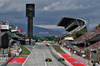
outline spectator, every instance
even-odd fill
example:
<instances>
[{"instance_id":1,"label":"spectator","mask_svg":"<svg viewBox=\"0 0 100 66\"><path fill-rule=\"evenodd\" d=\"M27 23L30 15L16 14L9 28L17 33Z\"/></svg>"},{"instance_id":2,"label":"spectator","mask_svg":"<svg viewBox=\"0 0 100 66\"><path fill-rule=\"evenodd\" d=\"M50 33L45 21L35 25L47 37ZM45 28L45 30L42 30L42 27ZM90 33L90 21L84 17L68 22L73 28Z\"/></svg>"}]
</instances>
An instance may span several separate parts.
<instances>
[{"instance_id":1,"label":"spectator","mask_svg":"<svg viewBox=\"0 0 100 66\"><path fill-rule=\"evenodd\" d=\"M93 63L93 59L91 59L91 63Z\"/></svg>"}]
</instances>

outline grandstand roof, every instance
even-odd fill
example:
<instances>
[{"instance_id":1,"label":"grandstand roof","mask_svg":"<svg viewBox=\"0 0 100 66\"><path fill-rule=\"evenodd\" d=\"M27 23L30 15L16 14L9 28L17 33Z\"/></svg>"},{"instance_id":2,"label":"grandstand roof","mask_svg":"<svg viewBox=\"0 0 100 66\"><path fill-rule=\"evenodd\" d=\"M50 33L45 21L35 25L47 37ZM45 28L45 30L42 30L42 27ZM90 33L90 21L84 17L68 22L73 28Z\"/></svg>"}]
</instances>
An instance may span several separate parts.
<instances>
[{"instance_id":1,"label":"grandstand roof","mask_svg":"<svg viewBox=\"0 0 100 66\"><path fill-rule=\"evenodd\" d=\"M62 18L58 24L57 26L65 26L66 25L67 26L73 22L74 19L75 21L75 18L67 17L62 17Z\"/></svg>"},{"instance_id":2,"label":"grandstand roof","mask_svg":"<svg viewBox=\"0 0 100 66\"><path fill-rule=\"evenodd\" d=\"M73 17L62 17L62 18L57 25L58 26L65 26L63 27L67 26L66 27L72 23L75 21L73 20L77 20L81 21L86 22L84 19Z\"/></svg>"},{"instance_id":3,"label":"grandstand roof","mask_svg":"<svg viewBox=\"0 0 100 66\"><path fill-rule=\"evenodd\" d=\"M88 30L88 24L87 20L81 19L82 18L70 17L62 17L58 24L57 25L57 26L61 26L65 28L66 32L67 31L69 32L62 37L63 38L68 35L70 34L71 35L74 31L78 31L82 29Z\"/></svg>"}]
</instances>

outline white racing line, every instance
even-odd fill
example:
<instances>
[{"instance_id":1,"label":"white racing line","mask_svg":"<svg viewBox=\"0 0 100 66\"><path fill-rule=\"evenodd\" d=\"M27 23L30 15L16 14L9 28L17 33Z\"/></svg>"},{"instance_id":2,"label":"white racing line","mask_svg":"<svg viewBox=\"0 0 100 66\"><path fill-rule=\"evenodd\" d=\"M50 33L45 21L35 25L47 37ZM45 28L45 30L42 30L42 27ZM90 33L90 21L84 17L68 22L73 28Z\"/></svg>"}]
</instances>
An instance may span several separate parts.
<instances>
[{"instance_id":1,"label":"white racing line","mask_svg":"<svg viewBox=\"0 0 100 66\"><path fill-rule=\"evenodd\" d=\"M28 56L24 63L23 62L22 66L24 66L24 65L26 62L31 54L32 54L32 51L26 47L31 53L30 54L29 56L28 54ZM34 47L33 46L33 48L34 48Z\"/></svg>"},{"instance_id":2,"label":"white racing line","mask_svg":"<svg viewBox=\"0 0 100 66\"><path fill-rule=\"evenodd\" d=\"M42 51L44 56L44 62L46 58L45 55L44 51ZM45 66L47 66L47 63L45 61Z\"/></svg>"}]
</instances>

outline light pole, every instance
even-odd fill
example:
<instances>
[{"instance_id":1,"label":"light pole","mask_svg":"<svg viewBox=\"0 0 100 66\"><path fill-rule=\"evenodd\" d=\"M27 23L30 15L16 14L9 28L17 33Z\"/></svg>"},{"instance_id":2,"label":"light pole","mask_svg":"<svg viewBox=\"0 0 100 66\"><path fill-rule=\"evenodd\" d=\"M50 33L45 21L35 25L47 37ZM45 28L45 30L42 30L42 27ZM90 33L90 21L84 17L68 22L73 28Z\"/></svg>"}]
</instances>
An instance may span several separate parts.
<instances>
[{"instance_id":1,"label":"light pole","mask_svg":"<svg viewBox=\"0 0 100 66\"><path fill-rule=\"evenodd\" d=\"M59 31L55 31L58 33L60 40L61 40Z\"/></svg>"},{"instance_id":2,"label":"light pole","mask_svg":"<svg viewBox=\"0 0 100 66\"><path fill-rule=\"evenodd\" d=\"M58 33L59 37L59 41L60 41L62 40L61 39L59 31L55 31ZM61 45L61 42L60 43L59 45Z\"/></svg>"}]
</instances>

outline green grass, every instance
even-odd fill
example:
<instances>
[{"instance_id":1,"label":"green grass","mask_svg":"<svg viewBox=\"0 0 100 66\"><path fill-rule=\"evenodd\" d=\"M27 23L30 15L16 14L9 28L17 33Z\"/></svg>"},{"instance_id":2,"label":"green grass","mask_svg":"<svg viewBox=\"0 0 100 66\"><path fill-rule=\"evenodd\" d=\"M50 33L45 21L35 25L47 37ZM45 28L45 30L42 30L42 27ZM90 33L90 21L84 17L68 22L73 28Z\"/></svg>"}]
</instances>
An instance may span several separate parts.
<instances>
[{"instance_id":1,"label":"green grass","mask_svg":"<svg viewBox=\"0 0 100 66\"><path fill-rule=\"evenodd\" d=\"M22 50L22 53L18 56L23 56L31 54L30 53L30 52L26 47L22 46L20 46Z\"/></svg>"},{"instance_id":2,"label":"green grass","mask_svg":"<svg viewBox=\"0 0 100 66\"><path fill-rule=\"evenodd\" d=\"M60 47L56 45L52 45L57 52L60 53L65 53Z\"/></svg>"},{"instance_id":3,"label":"green grass","mask_svg":"<svg viewBox=\"0 0 100 66\"><path fill-rule=\"evenodd\" d=\"M96 61L94 58L93 61ZM92 59L92 58L91 57L91 59Z\"/></svg>"}]
</instances>

